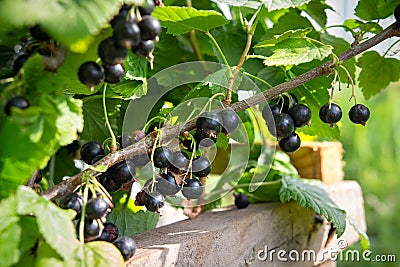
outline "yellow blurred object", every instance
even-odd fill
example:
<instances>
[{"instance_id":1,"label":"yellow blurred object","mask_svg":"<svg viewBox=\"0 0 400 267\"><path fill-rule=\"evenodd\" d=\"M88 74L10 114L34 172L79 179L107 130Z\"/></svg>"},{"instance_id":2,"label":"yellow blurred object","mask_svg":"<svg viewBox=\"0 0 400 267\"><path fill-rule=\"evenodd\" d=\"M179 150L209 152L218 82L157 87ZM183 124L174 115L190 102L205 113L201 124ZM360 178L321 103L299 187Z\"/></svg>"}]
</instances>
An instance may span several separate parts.
<instances>
[{"instance_id":1,"label":"yellow blurred object","mask_svg":"<svg viewBox=\"0 0 400 267\"><path fill-rule=\"evenodd\" d=\"M298 136L299 136L301 141L303 142L304 141L315 141L316 137L316 136L307 135L302 132L297 132Z\"/></svg>"}]
</instances>

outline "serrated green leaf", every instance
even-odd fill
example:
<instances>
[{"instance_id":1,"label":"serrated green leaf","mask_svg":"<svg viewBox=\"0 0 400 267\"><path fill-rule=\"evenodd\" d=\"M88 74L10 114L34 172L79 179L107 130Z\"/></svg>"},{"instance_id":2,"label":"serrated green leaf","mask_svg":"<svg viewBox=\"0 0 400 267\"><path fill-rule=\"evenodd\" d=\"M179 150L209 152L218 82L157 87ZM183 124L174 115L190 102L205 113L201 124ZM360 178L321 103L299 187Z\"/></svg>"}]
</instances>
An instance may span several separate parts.
<instances>
[{"instance_id":1,"label":"serrated green leaf","mask_svg":"<svg viewBox=\"0 0 400 267\"><path fill-rule=\"evenodd\" d=\"M43 29L51 36L60 42L69 46L70 50L77 52L85 52L90 44L93 40L93 36L99 33L100 31L117 12L120 6L120 1L116 0L105 1L101 0L85 0L81 1L69 0L60 1L42 0L38 1L10 0L5 0L0 2L0 24L6 28L14 28L25 27L40 24ZM19 14L21 10L24 10L24 16L16 16L12 14Z\"/></svg>"},{"instance_id":2,"label":"serrated green leaf","mask_svg":"<svg viewBox=\"0 0 400 267\"><path fill-rule=\"evenodd\" d=\"M65 261L65 263L63 263L62 259L58 253L48 244L44 242L41 242L38 247L36 254L35 267L46 267L50 266L55 267L66 267L68 266ZM76 266L75 261L74 259L70 259L69 266L74 267Z\"/></svg>"},{"instance_id":3,"label":"serrated green leaf","mask_svg":"<svg viewBox=\"0 0 400 267\"><path fill-rule=\"evenodd\" d=\"M308 33L310 33L312 29L311 28L307 28L305 29L289 30L280 35L276 35L271 39L262 41L254 46L255 48L259 48L272 47L276 45L278 43L290 38L301 38L305 37Z\"/></svg>"},{"instance_id":4,"label":"serrated green leaf","mask_svg":"<svg viewBox=\"0 0 400 267\"><path fill-rule=\"evenodd\" d=\"M361 72L358 76L359 85L362 89L363 94L366 100L377 94L382 90L386 88L392 82L397 82L400 78L400 74L398 70L400 69L400 61L394 58L385 58L379 55L379 53L375 51L366 52L358 59L357 66L361 68Z\"/></svg>"},{"instance_id":5,"label":"serrated green leaf","mask_svg":"<svg viewBox=\"0 0 400 267\"><path fill-rule=\"evenodd\" d=\"M19 250L21 254L30 253L30 251L34 246L40 236L37 223L36 224L36 219L32 216L20 216L19 224L22 230L20 246L19 244Z\"/></svg>"},{"instance_id":6,"label":"serrated green leaf","mask_svg":"<svg viewBox=\"0 0 400 267\"><path fill-rule=\"evenodd\" d=\"M111 213L107 217L107 221L113 223L117 226L119 230L120 236L131 236L134 234L140 233L151 229L155 228L158 222L159 218L159 214L157 213L145 211L139 211L135 213L128 209L116 210L118 209L113 209Z\"/></svg>"},{"instance_id":7,"label":"serrated green leaf","mask_svg":"<svg viewBox=\"0 0 400 267\"><path fill-rule=\"evenodd\" d=\"M197 10L191 7L180 7L171 6L167 7L162 7L155 9L152 15L160 21L162 26L167 28L167 33L174 35L178 35L187 33L192 30L198 30L203 32L207 32L214 28L221 26L229 22L223 15L215 11L211 10Z\"/></svg>"},{"instance_id":8,"label":"serrated green leaf","mask_svg":"<svg viewBox=\"0 0 400 267\"><path fill-rule=\"evenodd\" d=\"M326 10L332 10L333 12L333 8L329 5L324 2L326 1L315 0L317 1L312 1L305 5L299 7L300 10L302 10L312 17L321 27L325 27L327 23L327 17Z\"/></svg>"},{"instance_id":9,"label":"serrated green leaf","mask_svg":"<svg viewBox=\"0 0 400 267\"><path fill-rule=\"evenodd\" d=\"M343 25L353 30L357 30L363 32L369 32L377 34L384 30L383 29L378 23L374 22L363 22L359 20L355 19L349 19L344 21ZM343 29L347 30L346 28Z\"/></svg>"},{"instance_id":10,"label":"serrated green leaf","mask_svg":"<svg viewBox=\"0 0 400 267\"><path fill-rule=\"evenodd\" d=\"M333 47L329 45L325 45L317 41L310 38L304 37L306 38L290 38L276 44L276 45L270 48L273 54L264 61L264 64L268 66L279 66L298 65L302 63L309 62L313 60L321 60L332 54Z\"/></svg>"},{"instance_id":11,"label":"serrated green leaf","mask_svg":"<svg viewBox=\"0 0 400 267\"><path fill-rule=\"evenodd\" d=\"M95 140L101 143L110 136L107 128L105 124L104 112L102 102L102 98L86 98L83 102L83 107L84 127L82 132L80 138L84 140ZM119 107L122 100L118 99L106 99L106 104L109 115L109 121L114 132L117 133L117 127L119 112Z\"/></svg>"},{"instance_id":12,"label":"serrated green leaf","mask_svg":"<svg viewBox=\"0 0 400 267\"><path fill-rule=\"evenodd\" d=\"M17 213L21 215L33 214L35 216L40 232L48 244L61 256L65 259L73 258L75 249L79 244L78 240L75 237L75 230L72 222L71 212L73 215L73 212L62 210L49 200L39 196L31 188L24 186L20 186L16 192L16 196L18 200Z\"/></svg>"},{"instance_id":13,"label":"serrated green leaf","mask_svg":"<svg viewBox=\"0 0 400 267\"><path fill-rule=\"evenodd\" d=\"M343 234L346 227L346 212L343 210L338 208L336 204L331 199L322 187L320 182L294 178L285 175L282 179L282 186L279 192L280 198L283 203L293 200L303 207L313 209L318 214L325 217L329 221L331 221L336 230L337 236L339 237Z\"/></svg>"},{"instance_id":14,"label":"serrated green leaf","mask_svg":"<svg viewBox=\"0 0 400 267\"><path fill-rule=\"evenodd\" d=\"M386 1L378 0L359 0L357 6L355 10L355 14L360 18L368 21L378 19L383 19L393 14L395 7L399 4L399 0L384 0Z\"/></svg>"},{"instance_id":15,"label":"serrated green leaf","mask_svg":"<svg viewBox=\"0 0 400 267\"><path fill-rule=\"evenodd\" d=\"M95 241L87 243L84 245L85 250L84 263L86 266L107 267L113 266L114 267L121 267L125 266L123 257L118 249L112 244L107 242L101 241Z\"/></svg>"},{"instance_id":16,"label":"serrated green leaf","mask_svg":"<svg viewBox=\"0 0 400 267\"><path fill-rule=\"evenodd\" d=\"M261 0L261 1L269 11L277 10L282 9L293 7L297 7L310 2L312 0Z\"/></svg>"}]
</instances>

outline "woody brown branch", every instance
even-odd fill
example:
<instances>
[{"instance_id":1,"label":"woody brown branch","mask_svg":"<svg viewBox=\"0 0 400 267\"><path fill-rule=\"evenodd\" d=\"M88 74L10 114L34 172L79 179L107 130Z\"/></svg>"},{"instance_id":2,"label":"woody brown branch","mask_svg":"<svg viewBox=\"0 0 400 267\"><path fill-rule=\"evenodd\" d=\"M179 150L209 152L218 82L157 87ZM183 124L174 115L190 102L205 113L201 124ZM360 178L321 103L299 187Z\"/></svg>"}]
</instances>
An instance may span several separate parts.
<instances>
[{"instance_id":1,"label":"woody brown branch","mask_svg":"<svg viewBox=\"0 0 400 267\"><path fill-rule=\"evenodd\" d=\"M306 83L325 74L330 73L333 61L331 60L293 79L278 85L270 89L246 99L232 104L231 108L237 112L241 111L264 102L275 98L281 94ZM128 158L145 153L150 153L153 147L155 139L155 135L151 132L141 141L114 153L111 153L95 164L94 167L102 165L109 167ZM344 62L388 39L395 36L400 37L399 23L394 23L380 33L364 42L349 49L338 56L340 62ZM71 192L81 184L83 175L89 174L95 177L101 174L90 169L87 169L66 180L42 193L43 196L49 199L53 199L59 197L68 192ZM184 132L194 129L196 125L196 118L194 118L182 126L182 124L162 128L162 139L165 141L175 138Z\"/></svg>"}]
</instances>

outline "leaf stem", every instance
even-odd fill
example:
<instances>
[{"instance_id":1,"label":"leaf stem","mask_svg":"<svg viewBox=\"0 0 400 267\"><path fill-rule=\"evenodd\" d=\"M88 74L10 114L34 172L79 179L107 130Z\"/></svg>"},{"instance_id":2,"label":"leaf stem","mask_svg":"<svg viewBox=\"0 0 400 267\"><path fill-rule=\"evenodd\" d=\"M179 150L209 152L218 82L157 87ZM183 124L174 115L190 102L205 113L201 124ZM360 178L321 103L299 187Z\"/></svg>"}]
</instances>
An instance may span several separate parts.
<instances>
[{"instance_id":1,"label":"leaf stem","mask_svg":"<svg viewBox=\"0 0 400 267\"><path fill-rule=\"evenodd\" d=\"M228 62L221 48L216 40L212 35L210 32L205 32L205 33L210 39L216 48L220 55L223 61L227 68L229 78L233 77L233 74Z\"/></svg>"},{"instance_id":2,"label":"leaf stem","mask_svg":"<svg viewBox=\"0 0 400 267\"><path fill-rule=\"evenodd\" d=\"M247 72L243 72L243 74L251 78L261 82L262 83L266 85L270 88L274 87L269 83L263 79L254 75L251 74Z\"/></svg>"},{"instance_id":3,"label":"leaf stem","mask_svg":"<svg viewBox=\"0 0 400 267\"><path fill-rule=\"evenodd\" d=\"M79 239L82 245L83 243L84 245L84 227L85 219L86 205L88 198L88 190L89 190L88 186L85 186L83 196L84 201L83 202L82 208L79 225Z\"/></svg>"},{"instance_id":4,"label":"leaf stem","mask_svg":"<svg viewBox=\"0 0 400 267\"><path fill-rule=\"evenodd\" d=\"M112 153L116 151L117 149L117 143L115 135L109 122L107 109L106 102L106 97L107 83L104 83L103 94L103 99L102 97L103 103L103 108L105 119L106 125L110 134L112 140L111 143L110 152Z\"/></svg>"}]
</instances>

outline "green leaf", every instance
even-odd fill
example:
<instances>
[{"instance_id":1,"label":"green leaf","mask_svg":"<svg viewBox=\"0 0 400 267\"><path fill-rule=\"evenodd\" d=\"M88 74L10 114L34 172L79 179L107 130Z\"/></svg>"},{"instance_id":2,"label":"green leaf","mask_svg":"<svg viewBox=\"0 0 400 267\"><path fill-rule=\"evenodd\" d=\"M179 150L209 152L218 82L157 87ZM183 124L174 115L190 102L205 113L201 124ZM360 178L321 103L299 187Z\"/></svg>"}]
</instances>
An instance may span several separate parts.
<instances>
[{"instance_id":1,"label":"green leaf","mask_svg":"<svg viewBox=\"0 0 400 267\"><path fill-rule=\"evenodd\" d=\"M105 124L104 111L103 112L102 98L94 97L84 99L83 104L83 108L84 126L83 131L80 136L81 139L86 140L95 140L101 143L110 136L109 132ZM117 133L117 125L118 121L119 111L120 104L122 100L118 99L111 99L107 98L106 101L107 110L109 115L109 121L114 132Z\"/></svg>"},{"instance_id":2,"label":"green leaf","mask_svg":"<svg viewBox=\"0 0 400 267\"><path fill-rule=\"evenodd\" d=\"M35 1L13 0L5 0L0 2L0 24L4 27L9 29L29 26L39 24L48 34L61 43L66 44L72 51L79 52L85 52L93 39L93 36L99 33L100 31L117 12L120 6L120 1L116 0L102 1L104 0L85 0L79 1L71 0L55 1L47 0ZM24 9L24 16L16 16L13 14L18 14Z\"/></svg>"},{"instance_id":3,"label":"green leaf","mask_svg":"<svg viewBox=\"0 0 400 267\"><path fill-rule=\"evenodd\" d=\"M121 267L125 266L123 257L117 247L110 243L102 241L94 241L92 242L86 243L84 247L85 251L84 262L85 266L106 267L113 266L117 267Z\"/></svg>"},{"instance_id":4,"label":"green leaf","mask_svg":"<svg viewBox=\"0 0 400 267\"><path fill-rule=\"evenodd\" d=\"M75 249L79 243L75 236L75 230L71 219L74 212L62 210L49 200L39 196L31 188L24 186L20 186L17 191L16 196L18 200L17 213L21 215L33 214L35 216L40 232L48 244L61 256L65 259L73 258Z\"/></svg>"},{"instance_id":5,"label":"green leaf","mask_svg":"<svg viewBox=\"0 0 400 267\"><path fill-rule=\"evenodd\" d=\"M393 14L395 7L399 4L399 0L384 0L386 1L378 0L359 0L357 6L355 10L355 14L360 18L368 21L378 19L383 19Z\"/></svg>"},{"instance_id":6,"label":"green leaf","mask_svg":"<svg viewBox=\"0 0 400 267\"><path fill-rule=\"evenodd\" d=\"M399 80L400 76L399 70L400 68L400 61L396 59L392 58L385 58L379 55L379 53L375 51L365 52L359 59L356 65L361 68L361 72L358 76L359 85L362 89L363 94L366 100L377 94L382 90L388 87L391 82L395 82Z\"/></svg>"},{"instance_id":7,"label":"green leaf","mask_svg":"<svg viewBox=\"0 0 400 267\"><path fill-rule=\"evenodd\" d=\"M261 0L261 1L269 11L284 9L292 7L297 7L310 2L312 0Z\"/></svg>"},{"instance_id":8,"label":"green leaf","mask_svg":"<svg viewBox=\"0 0 400 267\"><path fill-rule=\"evenodd\" d=\"M285 175L282 180L282 186L279 192L281 202L285 203L292 200L296 201L301 207L313 209L315 213L325 217L329 221L331 221L336 229L337 236L339 237L343 234L346 227L346 214L344 210L338 208L336 204L331 199L322 187L320 182L294 178Z\"/></svg>"},{"instance_id":9,"label":"green leaf","mask_svg":"<svg viewBox=\"0 0 400 267\"><path fill-rule=\"evenodd\" d=\"M360 240L361 250L364 251L370 249L370 241L368 235L357 226L352 219L348 216L347 217L347 221L348 219L349 223L359 235Z\"/></svg>"},{"instance_id":10,"label":"green leaf","mask_svg":"<svg viewBox=\"0 0 400 267\"><path fill-rule=\"evenodd\" d=\"M305 5L299 7L300 10L302 10L312 17L321 27L325 27L327 23L327 17L326 10L332 10L333 12L333 8L329 5L324 2L326 1L314 0L316 1L312 1Z\"/></svg>"},{"instance_id":11,"label":"green leaf","mask_svg":"<svg viewBox=\"0 0 400 267\"><path fill-rule=\"evenodd\" d=\"M189 7L180 7L171 6L165 7L156 8L152 14L156 18L160 21L162 26L167 28L167 33L174 35L178 35L187 33L192 30L198 30L203 32L207 32L214 28L221 26L229 22L223 15L215 11L211 10L197 10L193 8Z\"/></svg>"},{"instance_id":12,"label":"green leaf","mask_svg":"<svg viewBox=\"0 0 400 267\"><path fill-rule=\"evenodd\" d=\"M313 39L305 37L306 38L290 38L276 44L276 45L270 48L273 54L264 61L264 64L268 66L279 66L298 65L302 63L309 62L313 60L321 60L332 54L333 47L329 45L325 45Z\"/></svg>"},{"instance_id":13,"label":"green leaf","mask_svg":"<svg viewBox=\"0 0 400 267\"><path fill-rule=\"evenodd\" d=\"M123 209L119 210L115 208L107 217L107 221L113 223L118 226L120 236L131 236L134 234L140 233L151 229L155 228L158 222L159 218L159 214L157 213L145 211L139 211L135 213L128 209Z\"/></svg>"},{"instance_id":14,"label":"green leaf","mask_svg":"<svg viewBox=\"0 0 400 267\"><path fill-rule=\"evenodd\" d=\"M276 45L278 43L291 38L302 38L306 37L307 34L311 32L312 28L307 28L305 29L289 30L280 35L276 35L271 39L262 41L254 46L255 48L259 48L272 47Z\"/></svg>"},{"instance_id":15,"label":"green leaf","mask_svg":"<svg viewBox=\"0 0 400 267\"><path fill-rule=\"evenodd\" d=\"M383 29L378 23L374 22L363 22L359 20L355 19L349 19L344 21L343 25L353 30L357 30L361 32L369 32L377 34L384 30ZM347 30L346 28L343 29Z\"/></svg>"},{"instance_id":16,"label":"green leaf","mask_svg":"<svg viewBox=\"0 0 400 267\"><path fill-rule=\"evenodd\" d=\"M217 0L217 2L224 3L233 6L242 7L246 7L254 9L256 9L260 6L260 2L259 1L243 0Z\"/></svg>"},{"instance_id":17,"label":"green leaf","mask_svg":"<svg viewBox=\"0 0 400 267\"><path fill-rule=\"evenodd\" d=\"M63 262L62 259L58 253L48 244L44 242L41 242L38 247L36 254L35 267L46 267L50 266L55 267L62 267L73 266L75 267L76 265L75 259L71 259L69 263L67 265L67 262Z\"/></svg>"},{"instance_id":18,"label":"green leaf","mask_svg":"<svg viewBox=\"0 0 400 267\"><path fill-rule=\"evenodd\" d=\"M40 235L36 221L36 219L32 216L20 216L20 219L19 224L22 230L20 246L19 245L19 250L21 254L30 253L30 250L34 247L36 242L37 242Z\"/></svg>"}]
</instances>

